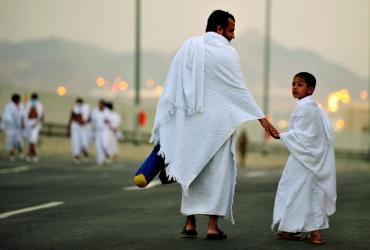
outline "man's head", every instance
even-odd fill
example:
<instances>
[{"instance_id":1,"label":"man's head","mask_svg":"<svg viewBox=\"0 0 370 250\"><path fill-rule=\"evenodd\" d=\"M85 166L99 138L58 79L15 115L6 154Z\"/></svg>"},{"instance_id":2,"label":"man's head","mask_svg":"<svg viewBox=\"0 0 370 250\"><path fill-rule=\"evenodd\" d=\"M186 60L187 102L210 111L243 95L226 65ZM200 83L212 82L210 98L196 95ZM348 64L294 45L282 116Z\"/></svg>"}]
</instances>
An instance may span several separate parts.
<instances>
[{"instance_id":1,"label":"man's head","mask_svg":"<svg viewBox=\"0 0 370 250\"><path fill-rule=\"evenodd\" d=\"M106 102L105 105L108 109L113 111L113 109L114 107L112 102Z\"/></svg>"},{"instance_id":2,"label":"man's head","mask_svg":"<svg viewBox=\"0 0 370 250\"><path fill-rule=\"evenodd\" d=\"M11 99L14 103L18 105L19 104L21 99L19 94L16 93L12 95Z\"/></svg>"},{"instance_id":3,"label":"man's head","mask_svg":"<svg viewBox=\"0 0 370 250\"><path fill-rule=\"evenodd\" d=\"M207 23L206 32L208 32L212 31L217 33L225 37L229 42L233 39L235 38L234 32L235 28L235 19L233 15L225 11L220 10L216 10L211 13L211 14L208 19Z\"/></svg>"},{"instance_id":4,"label":"man's head","mask_svg":"<svg viewBox=\"0 0 370 250\"><path fill-rule=\"evenodd\" d=\"M100 111L104 110L106 102L105 100L101 99L100 99L98 103L99 110L102 110Z\"/></svg>"},{"instance_id":5,"label":"man's head","mask_svg":"<svg viewBox=\"0 0 370 250\"><path fill-rule=\"evenodd\" d=\"M31 96L31 100L36 100L34 101L38 100L38 94L36 93L32 93Z\"/></svg>"},{"instance_id":6,"label":"man's head","mask_svg":"<svg viewBox=\"0 0 370 250\"><path fill-rule=\"evenodd\" d=\"M315 89L316 85L316 81L315 77L311 74L307 72L300 72L295 75L293 79L292 86L292 94L294 98L301 99L307 96L312 95Z\"/></svg>"},{"instance_id":7,"label":"man's head","mask_svg":"<svg viewBox=\"0 0 370 250\"><path fill-rule=\"evenodd\" d=\"M76 99L76 103L79 105L82 105L84 101L83 100L81 97L79 97Z\"/></svg>"}]
</instances>

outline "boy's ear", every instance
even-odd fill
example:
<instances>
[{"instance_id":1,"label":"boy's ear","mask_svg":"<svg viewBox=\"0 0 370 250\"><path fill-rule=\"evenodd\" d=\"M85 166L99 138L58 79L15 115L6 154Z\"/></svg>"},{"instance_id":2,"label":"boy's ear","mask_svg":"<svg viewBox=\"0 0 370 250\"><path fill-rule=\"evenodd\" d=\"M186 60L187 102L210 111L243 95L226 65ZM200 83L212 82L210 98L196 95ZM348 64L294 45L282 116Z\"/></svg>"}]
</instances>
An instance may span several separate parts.
<instances>
[{"instance_id":1,"label":"boy's ear","mask_svg":"<svg viewBox=\"0 0 370 250\"><path fill-rule=\"evenodd\" d=\"M311 94L312 95L315 89L314 87L308 87L309 94Z\"/></svg>"}]
</instances>

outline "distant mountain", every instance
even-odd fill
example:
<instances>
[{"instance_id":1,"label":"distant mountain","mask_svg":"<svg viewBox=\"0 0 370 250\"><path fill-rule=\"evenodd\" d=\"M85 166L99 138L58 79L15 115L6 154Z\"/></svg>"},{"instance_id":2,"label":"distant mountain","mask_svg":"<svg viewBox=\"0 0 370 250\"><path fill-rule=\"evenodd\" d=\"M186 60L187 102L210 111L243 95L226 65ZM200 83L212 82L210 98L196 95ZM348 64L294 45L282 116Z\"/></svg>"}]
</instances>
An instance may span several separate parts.
<instances>
[{"instance_id":1,"label":"distant mountain","mask_svg":"<svg viewBox=\"0 0 370 250\"><path fill-rule=\"evenodd\" d=\"M86 90L96 88L95 80L99 75L111 82L119 75L130 84L130 88L133 88L134 72L134 53L124 53L107 50L79 43L53 38L43 40L35 40L18 43L0 42L0 84L23 86L28 89L55 92L56 87L62 84L67 85L69 92L76 95L83 95L90 92ZM318 101L325 103L328 93L344 88L350 89L353 100L358 100L358 95L360 91L367 88L366 80L310 51L300 50L292 50L272 41L271 60L271 82L270 87L271 100L275 109L279 107L285 107L284 102L289 103L293 102L290 96L290 88L292 76L299 71L308 71L314 73L318 80L318 90L316 94ZM240 55L242 67L246 77L246 82L259 103L260 102L263 88L263 36L256 32L248 32L241 35L232 43L237 49ZM144 83L149 77L159 83L164 82L170 61L173 54L166 54L156 51L142 51L142 78Z\"/></svg>"}]
</instances>

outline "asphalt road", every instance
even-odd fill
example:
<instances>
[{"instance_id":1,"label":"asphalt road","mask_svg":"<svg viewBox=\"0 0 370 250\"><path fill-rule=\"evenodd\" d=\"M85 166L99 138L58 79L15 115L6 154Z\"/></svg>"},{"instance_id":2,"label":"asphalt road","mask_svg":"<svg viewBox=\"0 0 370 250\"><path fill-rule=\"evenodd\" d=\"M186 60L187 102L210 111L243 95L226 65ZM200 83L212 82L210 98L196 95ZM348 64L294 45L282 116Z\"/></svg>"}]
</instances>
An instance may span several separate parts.
<instances>
[{"instance_id":1,"label":"asphalt road","mask_svg":"<svg viewBox=\"0 0 370 250\"><path fill-rule=\"evenodd\" d=\"M337 213L330 219L331 228L324 231L325 245L321 246L310 245L304 242L293 242L275 239L272 235L270 228L273 202L277 184L281 173L281 166L274 166L274 161L269 168L261 169L253 166L239 171L234 206L235 225L221 220L220 226L230 237L224 241L205 241L207 221L207 216L197 216L199 237L195 239L182 239L179 233L183 226L185 218L179 213L181 192L178 184L162 185L154 185L150 188L141 190L133 188L132 178L138 164L131 162L121 162L109 167L98 167L91 163L85 163L76 167L67 159L44 158L40 163L30 165L20 161L11 163L3 157L0 160L0 249L38 249L177 249L319 249L370 249L370 164L362 160L338 160L338 194Z\"/></svg>"}]
</instances>

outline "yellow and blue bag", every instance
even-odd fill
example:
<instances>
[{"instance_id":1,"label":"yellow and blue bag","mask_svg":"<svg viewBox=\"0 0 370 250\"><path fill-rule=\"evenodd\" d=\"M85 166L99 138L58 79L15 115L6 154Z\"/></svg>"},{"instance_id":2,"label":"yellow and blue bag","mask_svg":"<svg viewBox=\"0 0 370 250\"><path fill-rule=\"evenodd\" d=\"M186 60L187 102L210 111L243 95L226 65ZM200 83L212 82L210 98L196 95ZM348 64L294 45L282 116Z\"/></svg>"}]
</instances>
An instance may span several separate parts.
<instances>
[{"instance_id":1,"label":"yellow and blue bag","mask_svg":"<svg viewBox=\"0 0 370 250\"><path fill-rule=\"evenodd\" d=\"M148 185L160 171L164 171L165 165L165 163L164 158L158 155L158 150L159 152L160 146L156 145L150 154L135 174L134 181L136 185L137 186L142 188Z\"/></svg>"}]
</instances>

